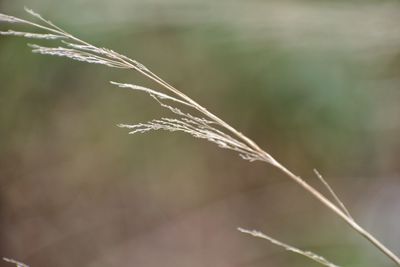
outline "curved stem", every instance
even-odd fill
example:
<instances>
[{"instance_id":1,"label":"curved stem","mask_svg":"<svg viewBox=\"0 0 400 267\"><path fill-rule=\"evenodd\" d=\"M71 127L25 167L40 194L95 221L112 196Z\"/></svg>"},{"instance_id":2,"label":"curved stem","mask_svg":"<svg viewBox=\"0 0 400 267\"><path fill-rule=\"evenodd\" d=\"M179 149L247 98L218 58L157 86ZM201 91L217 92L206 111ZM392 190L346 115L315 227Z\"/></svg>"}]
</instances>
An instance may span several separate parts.
<instances>
[{"instance_id":1,"label":"curved stem","mask_svg":"<svg viewBox=\"0 0 400 267\"><path fill-rule=\"evenodd\" d=\"M264 158L266 162L271 164L277 168L315 197L319 201L345 221L348 225L368 240L400 267L400 258L396 255L372 235L358 224L350 217L317 190L298 176L293 173L280 163L277 161L269 154L263 150L253 141L220 118L209 111L192 99L171 85L160 78L150 71L145 72L136 68L135 69L162 86L171 91L192 105L198 110L211 119L215 121L223 127L235 135L246 143Z\"/></svg>"},{"instance_id":2,"label":"curved stem","mask_svg":"<svg viewBox=\"0 0 400 267\"><path fill-rule=\"evenodd\" d=\"M277 161L275 159L273 165L285 174L304 189L311 194L319 201L345 221L348 225L368 240L376 247L387 256L394 262L400 267L400 258L396 255L366 230L356 223L352 218L347 215L339 208L318 191L298 176L293 173Z\"/></svg>"},{"instance_id":3,"label":"curved stem","mask_svg":"<svg viewBox=\"0 0 400 267\"><path fill-rule=\"evenodd\" d=\"M127 64L133 69L144 75L173 93L191 105L196 109L218 124L232 133L247 144L267 162L271 164L277 168L315 197L319 201L339 216L352 228L372 243L376 247L380 250L399 266L400 266L400 259L396 255L373 236L359 225L350 217L318 191L298 176L293 173L280 163L277 161L269 154L262 149L252 140L240 132L220 118L199 104L191 98L162 79L148 69L143 70L132 64L122 59L123 62Z\"/></svg>"},{"instance_id":4,"label":"curved stem","mask_svg":"<svg viewBox=\"0 0 400 267\"><path fill-rule=\"evenodd\" d=\"M252 151L259 156L259 159L271 164L277 168L312 195L319 201L341 218L352 228L368 240L398 265L400 267L400 259L373 236L354 221L349 215L328 199L317 190L289 170L270 155L259 147L256 143L220 118L206 109L191 98L168 83L139 63L122 55L116 53L110 50L106 50L98 48L68 33L49 21L45 20L39 15L27 9L29 13L46 23L47 26L38 24L33 22L5 15L6 21L10 20L30 25L52 33L60 35L94 49L92 55L97 56L101 55L106 60L110 60L123 65L110 65L116 67L122 66L128 68L133 69L162 86L166 89L173 93L185 102L224 128L246 144ZM87 50L83 49L82 53L87 53Z\"/></svg>"}]
</instances>

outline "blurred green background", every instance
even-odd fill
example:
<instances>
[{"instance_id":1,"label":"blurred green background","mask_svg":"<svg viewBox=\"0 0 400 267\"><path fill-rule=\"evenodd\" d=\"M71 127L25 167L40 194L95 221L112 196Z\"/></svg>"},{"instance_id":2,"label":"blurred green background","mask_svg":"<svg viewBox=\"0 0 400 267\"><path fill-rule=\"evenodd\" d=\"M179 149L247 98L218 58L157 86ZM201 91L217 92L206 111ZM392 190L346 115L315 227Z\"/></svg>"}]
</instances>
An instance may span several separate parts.
<instances>
[{"instance_id":1,"label":"blurred green background","mask_svg":"<svg viewBox=\"0 0 400 267\"><path fill-rule=\"evenodd\" d=\"M146 95L112 87L108 81L127 82L159 88L136 73L32 54L22 38L0 36L0 256L10 257L38 267L89 266L103 267L120 266L222 266L319 266L313 262L260 240L239 233L235 227L254 228L295 246L316 252L343 266L392 266L389 260L291 181L268 165L243 161L235 153L219 149L212 144L183 135L160 132L133 136L115 125L119 123L134 123L170 115ZM400 3L396 1L276 1L89 0L0 0L0 13L26 17L22 7L28 6L67 30L95 44L113 49L139 61L250 137L293 171L323 191L312 171L315 167L324 175L361 224L395 252L400 253L400 122L399 118L400 38ZM10 25L0 25L6 31Z\"/></svg>"}]
</instances>

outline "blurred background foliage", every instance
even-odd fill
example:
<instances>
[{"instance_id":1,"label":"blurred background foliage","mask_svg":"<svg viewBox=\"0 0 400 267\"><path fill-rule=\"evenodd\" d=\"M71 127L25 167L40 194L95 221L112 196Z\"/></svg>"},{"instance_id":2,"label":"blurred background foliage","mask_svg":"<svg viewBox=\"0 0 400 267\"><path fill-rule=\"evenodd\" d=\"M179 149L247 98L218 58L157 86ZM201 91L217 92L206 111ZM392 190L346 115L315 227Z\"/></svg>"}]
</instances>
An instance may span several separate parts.
<instances>
[{"instance_id":1,"label":"blurred background foliage","mask_svg":"<svg viewBox=\"0 0 400 267\"><path fill-rule=\"evenodd\" d=\"M128 82L153 87L157 87L136 73L30 54L25 40L1 36L0 41L0 232L0 256L12 257L37 267L91 266L318 266L312 262L237 232L237 226L257 229L303 249L312 250L343 266L390 266L390 262L348 227L281 174L265 164L245 162L231 152L218 149L213 145L181 134L155 133L132 136L115 125L119 123L134 123L168 115L148 96L112 87L107 81ZM399 142L400 4L396 1L258 1L101 0L0 0L0 12L25 17L23 7L28 6L67 30L95 44L113 49L136 59L253 139L292 170L314 185L321 187L311 171L318 168L363 225L396 252L400 253L400 193ZM4 31L9 25L0 25Z\"/></svg>"}]
</instances>

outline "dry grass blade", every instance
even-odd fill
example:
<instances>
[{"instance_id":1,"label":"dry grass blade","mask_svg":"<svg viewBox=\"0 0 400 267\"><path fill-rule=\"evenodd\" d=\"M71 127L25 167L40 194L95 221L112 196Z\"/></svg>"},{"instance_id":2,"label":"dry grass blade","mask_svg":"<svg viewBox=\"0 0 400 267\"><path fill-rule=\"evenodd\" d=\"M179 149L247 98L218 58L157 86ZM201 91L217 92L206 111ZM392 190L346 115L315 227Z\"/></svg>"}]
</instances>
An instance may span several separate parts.
<instances>
[{"instance_id":1,"label":"dry grass blade","mask_svg":"<svg viewBox=\"0 0 400 267\"><path fill-rule=\"evenodd\" d=\"M62 47L46 47L33 44L28 45L32 48L32 52L35 53L46 55L65 57L78 61L96 64L106 65L106 66L118 68L126 68L125 66L118 62L113 61L103 57L98 56L98 55L81 51L75 49L71 49Z\"/></svg>"},{"instance_id":2,"label":"dry grass blade","mask_svg":"<svg viewBox=\"0 0 400 267\"><path fill-rule=\"evenodd\" d=\"M314 169L314 172L321 182L327 189L332 196L338 204L346 214L348 217L354 220L351 215L350 213L344 204L337 195L332 188L326 181L323 177L318 171L319 170Z\"/></svg>"},{"instance_id":3,"label":"dry grass blade","mask_svg":"<svg viewBox=\"0 0 400 267\"><path fill-rule=\"evenodd\" d=\"M27 38L38 39L42 39L53 40L66 38L64 36L53 34L42 34L25 32L21 32L9 30L7 31L0 31L0 35L10 35L23 37Z\"/></svg>"},{"instance_id":4,"label":"dry grass blade","mask_svg":"<svg viewBox=\"0 0 400 267\"><path fill-rule=\"evenodd\" d=\"M10 263L14 264L18 267L29 267L29 266L25 264L20 262L13 259L11 259L3 257L3 260Z\"/></svg>"},{"instance_id":5,"label":"dry grass blade","mask_svg":"<svg viewBox=\"0 0 400 267\"><path fill-rule=\"evenodd\" d=\"M239 227L238 230L243 233L248 234L255 237L260 238L267 240L273 244L274 244L294 253L296 253L306 257L325 266L332 267L341 267L327 260L323 257L316 254L310 251L305 251L284 243L273 238L261 232L254 230L250 230L244 229Z\"/></svg>"},{"instance_id":6,"label":"dry grass blade","mask_svg":"<svg viewBox=\"0 0 400 267\"><path fill-rule=\"evenodd\" d=\"M14 23L18 23L22 21L21 20L15 17L3 14L0 13L0 22Z\"/></svg>"},{"instance_id":7,"label":"dry grass blade","mask_svg":"<svg viewBox=\"0 0 400 267\"><path fill-rule=\"evenodd\" d=\"M238 152L241 157L249 161L262 160L250 147L215 127L215 122L204 118L195 116L189 113L185 113L175 106L171 106L162 101L169 101L175 104L179 104L185 107L194 108L192 104L152 89L136 85L123 83L111 82L113 84L123 88L128 88L146 93L153 97L162 107L166 108L175 114L179 116L179 118L167 118L155 119L145 123L133 124L119 124L118 126L122 128L127 128L130 130L130 134L140 133L144 133L151 131L163 130L172 132L179 131L189 134L196 138L204 139L216 144L221 148L232 150Z\"/></svg>"},{"instance_id":8,"label":"dry grass blade","mask_svg":"<svg viewBox=\"0 0 400 267\"><path fill-rule=\"evenodd\" d=\"M162 100L164 99L169 100L171 100L183 105L186 105L190 107L194 107L191 104L168 95L157 91L152 89L137 85L130 84L124 83L120 83L111 81L110 83L117 86L121 88L129 88L133 90L141 91L149 94L150 95L154 96Z\"/></svg>"},{"instance_id":9,"label":"dry grass blade","mask_svg":"<svg viewBox=\"0 0 400 267\"><path fill-rule=\"evenodd\" d=\"M195 137L205 139L216 144L220 147L236 151L243 158L250 161L258 160L272 165L305 190L326 207L342 219L354 230L371 242L374 246L380 250L398 266L400 266L400 258L378 240L370 233L353 220L346 208L326 182L322 179L323 183L334 197L337 204L334 203L300 177L296 175L261 148L253 141L230 125L185 94L162 79L142 64L136 61L107 48L100 48L78 38L60 28L51 22L45 19L30 9L25 10L42 23L42 24L6 15L0 13L0 22L17 23L24 24L45 31L44 33L27 33L8 31L6 35L15 35L30 38L39 38L50 39L54 36L61 40L61 47L50 47L31 45L33 52L48 55L67 57L71 59L91 63L100 64L115 68L131 69L136 71L158 84L168 91L171 95L151 89L127 84L113 83L118 86L145 92L152 96L159 104L174 113L179 118L164 118L143 123L130 125L124 123L119 126L131 129L131 133L142 132L153 130L182 131ZM176 105L183 105L201 116L183 112ZM168 105L162 101L172 101L173 105Z\"/></svg>"}]
</instances>

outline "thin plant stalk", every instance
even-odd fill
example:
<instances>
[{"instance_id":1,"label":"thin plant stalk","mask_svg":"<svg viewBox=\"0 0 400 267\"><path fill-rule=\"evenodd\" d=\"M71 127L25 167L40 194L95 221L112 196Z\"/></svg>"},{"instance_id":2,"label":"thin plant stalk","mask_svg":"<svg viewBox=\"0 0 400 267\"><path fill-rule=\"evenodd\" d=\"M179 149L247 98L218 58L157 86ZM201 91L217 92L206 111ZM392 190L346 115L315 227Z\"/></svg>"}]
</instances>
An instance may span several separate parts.
<instances>
[{"instance_id":1,"label":"thin plant stalk","mask_svg":"<svg viewBox=\"0 0 400 267\"><path fill-rule=\"evenodd\" d=\"M29 266L21 262L17 261L13 259L3 257L3 260L6 262L13 264L17 267L29 267Z\"/></svg>"},{"instance_id":2,"label":"thin plant stalk","mask_svg":"<svg viewBox=\"0 0 400 267\"><path fill-rule=\"evenodd\" d=\"M275 239L261 232L254 230L248 230L240 227L236 229L243 233L250 235L254 237L263 239L268 241L275 245L276 245L294 253L301 255L321 264L328 267L339 267L339 266L329 261L323 257L316 254L314 252L302 250L298 248L292 246L281 241Z\"/></svg>"},{"instance_id":3,"label":"thin plant stalk","mask_svg":"<svg viewBox=\"0 0 400 267\"><path fill-rule=\"evenodd\" d=\"M251 161L262 161L270 164L279 170L289 178L299 185L307 192L342 219L354 230L371 242L374 246L380 250L398 266L400 266L400 258L395 254L355 221L341 204L337 205L330 200L300 177L296 175L261 148L253 141L191 98L159 77L142 64L121 54L109 49L97 47L70 34L31 10L26 9L27 12L39 20L41 24L0 13L0 22L28 25L46 32L44 33L31 33L11 31L0 32L1 35L13 35L36 39L61 40L61 47L49 47L34 45L29 45L35 53L57 56L67 57L75 60L104 65L116 68L133 69L166 89L173 96L154 90L134 85L115 83L117 86L130 88L136 90L144 91L150 95L163 106L179 116L179 119L163 118L142 124L131 125L121 124L121 127L131 129L131 133L142 132L153 130L183 131L196 137L206 139L211 142L216 143L219 147L236 151L245 159ZM182 105L204 116L200 117L182 111L175 106L169 105L162 101L170 101ZM334 199L338 200L334 193Z\"/></svg>"}]
</instances>

